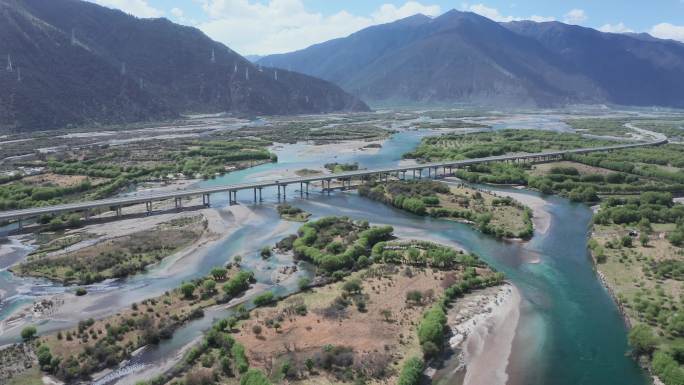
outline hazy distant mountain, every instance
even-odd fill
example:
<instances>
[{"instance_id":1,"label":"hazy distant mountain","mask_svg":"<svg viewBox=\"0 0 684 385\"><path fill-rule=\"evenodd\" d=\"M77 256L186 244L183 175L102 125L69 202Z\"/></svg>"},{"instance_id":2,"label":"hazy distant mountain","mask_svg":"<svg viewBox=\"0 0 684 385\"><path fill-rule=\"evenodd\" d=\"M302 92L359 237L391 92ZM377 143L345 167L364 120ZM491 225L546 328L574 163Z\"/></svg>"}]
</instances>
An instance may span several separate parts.
<instances>
[{"instance_id":1,"label":"hazy distant mountain","mask_svg":"<svg viewBox=\"0 0 684 385\"><path fill-rule=\"evenodd\" d=\"M684 45L674 41L657 39L645 34L625 34L603 33L593 29L556 22L537 23L527 21L504 24L507 28L522 35L535 39L551 52L561 57L571 70L583 74L605 93L607 101L618 104L631 105L656 105L678 107L684 107Z\"/></svg>"},{"instance_id":2,"label":"hazy distant mountain","mask_svg":"<svg viewBox=\"0 0 684 385\"><path fill-rule=\"evenodd\" d=\"M455 102L518 106L553 106L576 103L606 103L684 107L684 45L675 42L625 35L602 33L591 29L556 23L521 22L500 24L478 15L453 10L434 19L419 15L388 24L370 27L344 38L333 40L291 53L267 56L259 60L261 64L298 71L332 81L358 96L374 101Z\"/></svg>"},{"instance_id":3,"label":"hazy distant mountain","mask_svg":"<svg viewBox=\"0 0 684 385\"><path fill-rule=\"evenodd\" d=\"M264 57L263 55L245 55L244 57L251 62L254 63L258 62L258 61Z\"/></svg>"},{"instance_id":4,"label":"hazy distant mountain","mask_svg":"<svg viewBox=\"0 0 684 385\"><path fill-rule=\"evenodd\" d=\"M177 25L165 19L139 19L121 12L78 0L0 0L0 124L0 128L23 128L30 129L60 127L71 124L128 122L173 117L185 112L232 112L242 114L292 114L368 109L365 104L329 82L292 72L257 67L227 47L210 39L197 29ZM12 67L9 71L8 56Z\"/></svg>"}]
</instances>

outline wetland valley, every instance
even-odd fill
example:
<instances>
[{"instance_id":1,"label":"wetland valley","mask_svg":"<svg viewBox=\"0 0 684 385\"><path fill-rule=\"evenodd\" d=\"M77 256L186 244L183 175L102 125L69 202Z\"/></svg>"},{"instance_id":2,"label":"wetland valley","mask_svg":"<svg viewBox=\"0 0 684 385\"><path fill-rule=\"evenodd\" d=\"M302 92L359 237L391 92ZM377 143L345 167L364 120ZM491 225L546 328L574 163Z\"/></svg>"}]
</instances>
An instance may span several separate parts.
<instances>
[{"instance_id":1,"label":"wetland valley","mask_svg":"<svg viewBox=\"0 0 684 385\"><path fill-rule=\"evenodd\" d=\"M676 158L669 157L667 169L644 148L613 153L604 161L601 154L542 164L476 166L447 176L368 181L356 189L324 193L314 182L308 194L295 188L284 203L272 190L264 190L264 202L254 203L249 190L238 194L236 204L229 204L228 195L214 194L209 208L189 199L180 211L161 201L149 217L139 205L125 207L119 219L106 209L93 212L88 220L68 214L25 224L21 232L7 223L8 240L3 246L1 343L10 346L20 341L26 329L37 328L33 352L9 351L17 362L3 369L12 380L51 377L56 381L116 384L193 382L216 376L222 384L253 376L266 381L295 383L403 381L415 371L435 383L493 384L602 383L646 384L649 380L648 365L629 343L631 328L648 324L650 300L662 307L647 330L647 349L666 351L677 344L677 309L681 304L681 260L676 238L679 207L671 195L678 186ZM372 169L440 159L463 159L499 154L597 146L621 140L613 135L591 135L573 127L577 112L515 113L399 110L366 114L224 122L221 118L196 117L183 124L197 127L185 141L191 150L211 147L214 134L222 138L222 158L217 162L211 152L188 158L185 163L225 165L210 176L181 170L162 179L146 170L160 167L164 159L139 165L138 175L118 194L143 196L154 191L287 178L303 172L324 174L343 171L338 168ZM66 173L49 158L88 157L90 170L118 167L113 154L138 158L137 147L118 146L116 132L102 145L103 135L88 133L98 142L69 150L21 158L21 170L42 170L6 183L5 191L15 191L17 183L37 189L73 182L78 172ZM624 232L643 230L643 218L622 218L635 201L658 211L645 242ZM262 146L267 161L233 166L224 154L240 156L244 139ZM268 136L275 127L300 125L312 127L285 143ZM656 125L673 118L618 111L621 120ZM629 131L630 140L657 139L658 131ZM90 195L93 188L52 198L67 201ZM353 120L331 138L317 133ZM640 280L624 279L625 269L644 271ZM656 180L648 173L669 172L672 178ZM147 138L157 127L141 128ZM664 145L679 154L678 143ZM20 361L33 361L37 361L27 370ZM91 180L86 168L82 180ZM600 116L597 121L619 119Z\"/></svg>"},{"instance_id":2,"label":"wetland valley","mask_svg":"<svg viewBox=\"0 0 684 385\"><path fill-rule=\"evenodd\" d=\"M476 4L437 0L0 0L0 385L684 385L684 25L684 0L620 2L620 8L605 2L519 0L513 5L491 0Z\"/></svg>"}]
</instances>

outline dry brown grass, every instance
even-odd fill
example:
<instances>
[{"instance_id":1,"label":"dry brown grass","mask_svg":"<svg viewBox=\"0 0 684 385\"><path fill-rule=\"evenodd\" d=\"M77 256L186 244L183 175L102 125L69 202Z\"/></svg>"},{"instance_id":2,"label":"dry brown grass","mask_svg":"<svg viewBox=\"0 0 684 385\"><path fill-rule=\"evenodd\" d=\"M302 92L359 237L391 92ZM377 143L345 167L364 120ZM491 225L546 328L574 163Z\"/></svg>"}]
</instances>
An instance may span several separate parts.
<instances>
[{"instance_id":1,"label":"dry brown grass","mask_svg":"<svg viewBox=\"0 0 684 385\"><path fill-rule=\"evenodd\" d=\"M79 175L62 175L51 173L44 174L40 174L22 178L22 182L31 185L63 187L74 187L89 179L92 185L96 186L107 181L105 178L96 178Z\"/></svg>"},{"instance_id":2,"label":"dry brown grass","mask_svg":"<svg viewBox=\"0 0 684 385\"><path fill-rule=\"evenodd\" d=\"M240 332L234 337L246 347L251 365L268 371L276 365L280 358L287 356L288 360L301 362L319 352L327 345L352 347L356 362L368 361L380 354L389 354L394 365L398 365L405 356L419 353L419 345L414 331L425 308L443 293L443 281L448 273L426 269L400 267L394 272L379 277L372 274L356 273L348 279L362 278L363 293L366 297L367 311L362 313L352 304L336 317L325 311L342 293L342 283L336 283L292 296L272 308L265 308L254 311L251 318L240 325ZM417 305L407 305L406 294L413 290L434 293L432 297ZM305 384L330 383L335 379L314 376L305 380ZM308 310L306 316L297 315L293 310L296 304L304 303ZM267 326L267 320L282 318L279 330ZM253 325L261 325L261 332L258 336L253 331Z\"/></svg>"},{"instance_id":3,"label":"dry brown grass","mask_svg":"<svg viewBox=\"0 0 684 385\"><path fill-rule=\"evenodd\" d=\"M82 335L88 335L87 341L78 337L78 327L67 329L60 332L62 339L58 338L58 334L54 333L41 338L49 346L53 356L67 357L81 353L88 347L94 346L99 340L107 335L107 325L118 326L125 324L129 320L133 320L148 316L153 322L155 327L165 324L174 323L179 326L195 308L204 308L216 304L216 296L211 296L204 300L200 298L201 288L196 288L195 297L187 300L179 290L171 290L160 296L134 304L118 313L103 319L95 320L91 327L86 328ZM131 349L137 348L139 339L142 335L142 331L132 327L129 332L123 334L117 345ZM220 286L225 280L218 283L216 295L220 295ZM234 268L227 274L228 278L238 271ZM67 333L71 333L73 337L70 341L66 337ZM98 338L93 338L93 334Z\"/></svg>"}]
</instances>

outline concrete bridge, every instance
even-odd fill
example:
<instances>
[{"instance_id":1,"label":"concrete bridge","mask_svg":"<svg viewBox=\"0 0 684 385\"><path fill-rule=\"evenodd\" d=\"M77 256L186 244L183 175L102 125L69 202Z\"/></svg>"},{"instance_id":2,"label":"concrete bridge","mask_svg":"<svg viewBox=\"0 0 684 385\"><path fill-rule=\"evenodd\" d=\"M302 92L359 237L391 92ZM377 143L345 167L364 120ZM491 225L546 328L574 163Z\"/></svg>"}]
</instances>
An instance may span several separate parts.
<instances>
[{"instance_id":1,"label":"concrete bridge","mask_svg":"<svg viewBox=\"0 0 684 385\"><path fill-rule=\"evenodd\" d=\"M427 177L438 177L441 171L442 176L453 175L453 170L473 165L497 162L518 163L536 163L563 159L566 155L583 154L665 144L667 139L658 141L549 152L495 156L482 158L420 164L411 166L362 170L308 177L298 177L248 183L240 183L214 187L148 194L131 197L122 197L66 204L0 212L0 221L18 221L20 225L22 220L48 215L72 212L82 212L87 220L91 209L108 208L115 211L120 217L122 207L132 205L145 203L148 213L152 213L152 202L174 199L176 208L182 207L183 198L202 196L204 205L209 207L211 194L228 192L230 205L236 203L238 191L253 190L254 202L260 202L262 198L262 189L276 187L278 191L278 198L286 199L287 187L294 184L300 184L300 192L308 194L310 184L314 182L322 182L323 191L331 192L331 181L336 180L342 183L341 189L351 188L352 179L367 180L374 178L387 181L390 176L400 179L413 178L422 178L427 170Z\"/></svg>"}]
</instances>

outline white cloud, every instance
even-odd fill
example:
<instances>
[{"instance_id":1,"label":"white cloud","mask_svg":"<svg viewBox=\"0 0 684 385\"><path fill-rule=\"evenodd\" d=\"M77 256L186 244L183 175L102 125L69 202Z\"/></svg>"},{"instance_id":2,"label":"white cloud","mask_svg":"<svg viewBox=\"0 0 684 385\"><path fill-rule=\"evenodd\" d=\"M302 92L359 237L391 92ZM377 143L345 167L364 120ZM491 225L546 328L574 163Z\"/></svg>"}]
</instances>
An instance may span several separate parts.
<instances>
[{"instance_id":1,"label":"white cloud","mask_svg":"<svg viewBox=\"0 0 684 385\"><path fill-rule=\"evenodd\" d=\"M464 3L460 6L463 10L472 12L488 18L495 21L500 22L507 22L525 20L531 20L537 22L555 21L555 18L536 15L533 15L529 17L522 17L506 16L502 14L498 9L490 7L480 3L478 4L472 4Z\"/></svg>"},{"instance_id":2,"label":"white cloud","mask_svg":"<svg viewBox=\"0 0 684 385\"><path fill-rule=\"evenodd\" d=\"M371 15L375 23L385 23L393 21L420 13L429 16L437 16L442 13L439 5L424 5L415 1L409 1L397 8L394 4L384 4L375 12Z\"/></svg>"},{"instance_id":3,"label":"white cloud","mask_svg":"<svg viewBox=\"0 0 684 385\"><path fill-rule=\"evenodd\" d=\"M584 10L580 9L571 9L564 17L564 21L569 24L580 24L588 19L588 18Z\"/></svg>"},{"instance_id":4,"label":"white cloud","mask_svg":"<svg viewBox=\"0 0 684 385\"><path fill-rule=\"evenodd\" d=\"M172 8L170 11L171 14L175 17L180 19L184 17L184 13L182 9L178 8Z\"/></svg>"},{"instance_id":5,"label":"white cloud","mask_svg":"<svg viewBox=\"0 0 684 385\"><path fill-rule=\"evenodd\" d=\"M141 18L154 18L163 16L164 12L149 5L146 0L90 0L98 4L106 7L119 9L125 12Z\"/></svg>"},{"instance_id":6,"label":"white cloud","mask_svg":"<svg viewBox=\"0 0 684 385\"><path fill-rule=\"evenodd\" d=\"M620 22L616 24L604 24L603 26L599 27L599 30L603 32L616 33L629 33L634 32L634 31L626 26L623 22Z\"/></svg>"},{"instance_id":7,"label":"white cloud","mask_svg":"<svg viewBox=\"0 0 684 385\"><path fill-rule=\"evenodd\" d=\"M529 17L529 21L530 20L537 22L547 22L553 21L557 20L553 17L548 17L536 15L533 15Z\"/></svg>"},{"instance_id":8,"label":"white cloud","mask_svg":"<svg viewBox=\"0 0 684 385\"><path fill-rule=\"evenodd\" d=\"M470 11L498 22L507 22L515 20L515 18L511 16L504 16L495 8L488 7L483 4L475 4L473 5L469 5L467 9Z\"/></svg>"},{"instance_id":9,"label":"white cloud","mask_svg":"<svg viewBox=\"0 0 684 385\"><path fill-rule=\"evenodd\" d=\"M440 7L435 5L427 5L414 1L409 1L399 7L385 3L369 16L354 15L344 10L329 16L307 10L301 0L271 0L267 2L252 0L201 0L202 8L210 19L202 23L197 26L214 39L222 42L241 54L260 54L281 53L304 48L313 44L332 39L345 36L371 25L389 22L418 13L435 16L441 13Z\"/></svg>"},{"instance_id":10,"label":"white cloud","mask_svg":"<svg viewBox=\"0 0 684 385\"><path fill-rule=\"evenodd\" d=\"M679 26L668 23L661 23L656 25L651 28L650 33L653 36L664 39L671 39L680 41L684 42L684 26Z\"/></svg>"}]
</instances>

